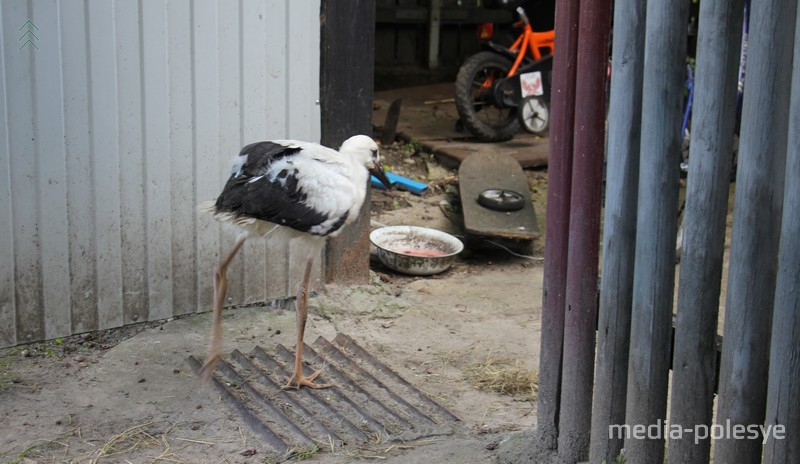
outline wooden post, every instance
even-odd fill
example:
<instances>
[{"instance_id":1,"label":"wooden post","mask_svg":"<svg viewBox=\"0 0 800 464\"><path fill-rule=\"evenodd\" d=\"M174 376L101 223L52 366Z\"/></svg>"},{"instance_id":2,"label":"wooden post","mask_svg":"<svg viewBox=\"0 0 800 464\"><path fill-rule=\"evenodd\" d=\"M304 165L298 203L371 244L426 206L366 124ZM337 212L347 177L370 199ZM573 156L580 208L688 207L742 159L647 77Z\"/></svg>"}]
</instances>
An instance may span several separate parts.
<instances>
[{"instance_id":1,"label":"wooden post","mask_svg":"<svg viewBox=\"0 0 800 464\"><path fill-rule=\"evenodd\" d=\"M761 0L752 2L748 51L747 74L742 119L725 316L723 352L720 369L720 383L716 421L723 426L749 426L763 424L766 412L769 348L775 287L786 156L790 86L790 70L786 63L791 63L797 0ZM715 462L742 462L753 463L761 461L762 438L752 439L722 439L715 443ZM787 438L796 442L797 437Z\"/></svg>"},{"instance_id":2,"label":"wooden post","mask_svg":"<svg viewBox=\"0 0 800 464\"><path fill-rule=\"evenodd\" d=\"M741 43L744 0L706 0L700 4L699 29L687 191L673 358L672 398L681 398L670 405L670 422L685 428L693 428L697 425L711 426L717 367L717 353L714 345L717 333L718 312L723 259L737 98L738 71ZM710 456L710 439L690 440L684 438L669 440L669 463L707 463Z\"/></svg>"},{"instance_id":3,"label":"wooden post","mask_svg":"<svg viewBox=\"0 0 800 464\"><path fill-rule=\"evenodd\" d=\"M800 361L800 292L797 287L800 277L800 133L796 130L800 125L800 9L798 9L795 36L793 78L790 108L789 127L795 129L789 131L782 227L774 308L766 417L765 424L774 426L779 425L785 427L785 437L780 440L771 433L764 447L764 464L800 463L800 448L796 437L800 437Z\"/></svg>"},{"instance_id":4,"label":"wooden post","mask_svg":"<svg viewBox=\"0 0 800 464\"><path fill-rule=\"evenodd\" d=\"M322 145L338 148L344 140L355 134L372 135L372 99L373 95L375 2L364 0L349 0L345 1L321 0L321 61L320 80ZM370 196L369 191L358 220L337 237L329 241L326 253L325 273L327 282L352 283L367 283L369 274L369 210Z\"/></svg>"},{"instance_id":5,"label":"wooden post","mask_svg":"<svg viewBox=\"0 0 800 464\"><path fill-rule=\"evenodd\" d=\"M666 413L669 362L672 324L672 306L674 286L678 203L681 112L685 67L689 2L666 0L652 0L647 3L645 53L647 58L643 79L641 156L640 164L635 265L631 321L631 337L627 391L626 423L631 426L650 426L664 420ZM638 439L630 437L625 442L627 461L634 463L662 463L664 455L664 439Z\"/></svg>"},{"instance_id":6,"label":"wooden post","mask_svg":"<svg viewBox=\"0 0 800 464\"><path fill-rule=\"evenodd\" d=\"M430 4L428 22L428 69L433 70L439 67L439 46L440 42L441 14L442 0L430 0Z\"/></svg>"},{"instance_id":7,"label":"wooden post","mask_svg":"<svg viewBox=\"0 0 800 464\"><path fill-rule=\"evenodd\" d=\"M553 84L551 90L551 112L550 149L548 165L548 185L545 242L542 319L537 420L539 437L544 448L553 450L557 446L563 339L566 284L573 140L572 136L575 110L575 70L574 61L577 54L578 16L579 1L575 0L557 0L555 41L559 44L555 51L553 61Z\"/></svg>"},{"instance_id":8,"label":"wooden post","mask_svg":"<svg viewBox=\"0 0 800 464\"><path fill-rule=\"evenodd\" d=\"M587 460L589 452L594 365L601 200L604 159L604 146L605 128L605 104L608 60L607 56L611 14L611 0L584 0L580 5L575 101L580 103L581 110L575 112L573 169L572 174L569 227L565 325L563 351L563 375L558 446L560 458L567 463Z\"/></svg>"},{"instance_id":9,"label":"wooden post","mask_svg":"<svg viewBox=\"0 0 800 464\"><path fill-rule=\"evenodd\" d=\"M636 227L636 214L638 186L642 85L644 57L643 43L645 31L645 0L616 0L614 10L613 57L608 118L606 186L603 247L605 253L603 258L599 313L590 453L590 462L614 461L623 447L623 437L609 437L609 425L624 424L626 395L627 376Z\"/></svg>"}]
</instances>

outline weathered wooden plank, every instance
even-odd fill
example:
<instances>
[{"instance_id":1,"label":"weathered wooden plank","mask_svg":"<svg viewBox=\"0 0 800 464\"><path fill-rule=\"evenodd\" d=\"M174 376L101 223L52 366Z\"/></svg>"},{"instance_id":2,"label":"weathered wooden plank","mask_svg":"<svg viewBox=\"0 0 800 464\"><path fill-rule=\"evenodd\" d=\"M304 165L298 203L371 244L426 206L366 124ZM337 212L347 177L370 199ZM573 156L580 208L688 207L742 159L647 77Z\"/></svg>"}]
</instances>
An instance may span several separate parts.
<instances>
[{"instance_id":1,"label":"weathered wooden plank","mask_svg":"<svg viewBox=\"0 0 800 464\"><path fill-rule=\"evenodd\" d=\"M604 433L613 424L623 424L625 420L626 389L620 386L627 385L629 342L636 231L636 215L638 187L642 85L644 60L645 7L645 0L618 0L614 6L613 56L608 117L606 186L602 244L603 254L598 320L597 342L590 450L590 462L614 461L623 447L623 439Z\"/></svg>"},{"instance_id":2,"label":"weathered wooden plank","mask_svg":"<svg viewBox=\"0 0 800 464\"><path fill-rule=\"evenodd\" d=\"M338 148L345 139L356 134L371 134L373 84L375 4L365 0L354 0L346 3L330 0L322 0L321 49L320 93L321 111L321 141L323 145ZM340 283L364 283L368 282L369 228L369 208L362 208L358 221L350 225L337 238L330 240L326 258L326 282L336 281ZM368 192L364 205L369 205L370 197Z\"/></svg>"},{"instance_id":3,"label":"weathered wooden plank","mask_svg":"<svg viewBox=\"0 0 800 464\"><path fill-rule=\"evenodd\" d=\"M557 446L561 390L561 379L568 248L570 199L572 172L573 128L575 112L575 68L572 64L577 52L579 1L558 0L556 6L556 40L559 44L553 57L553 83L551 91L551 120L549 153L547 206L545 236L545 255L543 285L542 330L540 349L539 392L537 403L537 418L538 432L543 446L554 450Z\"/></svg>"},{"instance_id":4,"label":"weathered wooden plank","mask_svg":"<svg viewBox=\"0 0 800 464\"><path fill-rule=\"evenodd\" d=\"M94 194L97 200L94 204L97 290L98 328L118 327L123 324L121 278L120 183L117 114L117 91L115 75L116 51L113 40L92 40L92 38L114 37L114 23L113 4L99 1L88 3L89 55L89 78L92 85L90 104L90 136L94 181Z\"/></svg>"},{"instance_id":5,"label":"weathered wooden plank","mask_svg":"<svg viewBox=\"0 0 800 464\"><path fill-rule=\"evenodd\" d=\"M221 190L229 170L223 167L222 162L229 162L236 154L235 149L225 152L220 150L220 133L223 122L220 117L222 106L230 102L220 100L221 88L218 67L228 49L222 47L222 36L230 40L238 20L238 13L235 9L209 2L197 2L192 5L194 21L192 25L194 101L193 114L194 127L193 138L193 151L196 155L195 172L195 205L214 200ZM195 256L197 267L196 311L210 310L212 306L212 269L218 265L220 244L220 226L209 214L196 212L193 207L196 215L196 243ZM238 117L233 117L233 121L238 121Z\"/></svg>"},{"instance_id":6,"label":"weathered wooden plank","mask_svg":"<svg viewBox=\"0 0 800 464\"><path fill-rule=\"evenodd\" d=\"M427 40L428 44L427 57L427 63L428 69L436 69L439 65L439 54L440 46L441 26L442 0L432 0L429 2L428 17Z\"/></svg>"},{"instance_id":7,"label":"weathered wooden plank","mask_svg":"<svg viewBox=\"0 0 800 464\"><path fill-rule=\"evenodd\" d=\"M743 425L762 424L765 416L770 335L775 286L786 158L790 88L790 68L785 64L791 62L797 1L792 0L753 1L751 7L746 86L743 103L727 292L724 331L725 342L720 367L720 383L715 420L719 424ZM715 441L715 462L760 462L762 450L762 439L737 439L730 438Z\"/></svg>"},{"instance_id":8,"label":"weathered wooden plank","mask_svg":"<svg viewBox=\"0 0 800 464\"><path fill-rule=\"evenodd\" d=\"M532 205L528 180L519 164L513 157L492 152L475 154L467 158L459 167L459 188L463 211L465 232L476 236L518 240L530 242L539 237L539 232L535 212ZM480 205L477 201L480 194L488 189L504 189L519 193L523 199L522 208L514 211L496 211Z\"/></svg>"},{"instance_id":9,"label":"weathered wooden plank","mask_svg":"<svg viewBox=\"0 0 800 464\"><path fill-rule=\"evenodd\" d=\"M6 117L6 111L0 111L0 181L0 218L6 218L0 222L0 279L0 320L4 321L0 326L0 348L16 344L17 340L16 330L15 291L14 239L13 234L12 194L10 185L11 167L10 151L11 123ZM5 74L0 74L0 108L8 108L8 101L6 95L7 83ZM0 69L5 69L7 43L4 37L0 35ZM0 5L0 26L4 26L3 13L3 5Z\"/></svg>"},{"instance_id":10,"label":"weathered wooden plank","mask_svg":"<svg viewBox=\"0 0 800 464\"><path fill-rule=\"evenodd\" d=\"M682 247L673 354L672 398L681 399L670 404L670 422L686 427L711 426L717 373L716 339L729 192L729 182L734 135L744 0L706 0L701 5L691 133L690 155ZM668 458L671 463L706 463L710 457L710 440L670 439Z\"/></svg>"},{"instance_id":11,"label":"weathered wooden plank","mask_svg":"<svg viewBox=\"0 0 800 464\"><path fill-rule=\"evenodd\" d=\"M402 98L398 98L392 101L386 114L385 122L381 129L381 136L380 140L382 145L389 145L395 142L397 134L397 130L402 102Z\"/></svg>"},{"instance_id":12,"label":"weathered wooden plank","mask_svg":"<svg viewBox=\"0 0 800 464\"><path fill-rule=\"evenodd\" d=\"M167 318L172 315L172 262L170 241L171 233L170 208L170 165L169 156L165 154L169 146L169 84L168 80L169 70L167 51L168 42L166 8L163 3L142 2L141 6L142 30L147 32L142 35L144 132L145 194L147 253L147 272L149 307L148 319L153 320Z\"/></svg>"},{"instance_id":13,"label":"weathered wooden plank","mask_svg":"<svg viewBox=\"0 0 800 464\"><path fill-rule=\"evenodd\" d=\"M679 179L680 121L683 92L686 40L685 26L688 21L689 3L659 0L647 2L646 18L645 63L643 78L641 141L636 244L634 265L635 272L632 297L631 335L625 423L648 425L664 419L666 413L674 283ZM625 439L626 458L631 462L664 462L664 440L658 439Z\"/></svg>"},{"instance_id":14,"label":"weathered wooden plank","mask_svg":"<svg viewBox=\"0 0 800 464\"><path fill-rule=\"evenodd\" d=\"M34 72L34 54L36 50L29 46L19 52L17 47L7 46L1 51L4 55L6 82L10 90L6 96L9 138L8 153L14 155L10 160L10 178L11 204L13 232L14 268L17 343L22 343L44 339L45 333L42 306L42 272L40 258L41 235L39 227L40 198L37 192L38 169L34 144L36 134L34 124L35 120L32 76ZM3 3L3 31L16 31L30 16L26 3L20 2Z\"/></svg>"},{"instance_id":15,"label":"weathered wooden plank","mask_svg":"<svg viewBox=\"0 0 800 464\"><path fill-rule=\"evenodd\" d=\"M280 3L268 12L265 3L255 0L245 0L242 4L242 81L242 145L274 137L270 134L285 131L286 104L285 97L282 93L285 85L285 57L274 49L267 49L260 44L266 43L267 32L274 33L269 27L285 27L285 17L284 4ZM243 246L243 264L244 304L266 300L266 247L279 244L267 244L263 239L251 239Z\"/></svg>"},{"instance_id":16,"label":"weathered wooden plank","mask_svg":"<svg viewBox=\"0 0 800 464\"><path fill-rule=\"evenodd\" d=\"M79 333L97 329L97 309L95 229L91 142L87 128L90 124L89 111L89 88L86 84L89 75L88 51L85 45L88 32L85 22L86 16L84 8L61 8L61 36L64 52L68 54L63 61L63 85L65 97L63 101L67 179L66 208L69 226L67 232L69 255L70 305L71 333Z\"/></svg>"},{"instance_id":17,"label":"weathered wooden plank","mask_svg":"<svg viewBox=\"0 0 800 464\"><path fill-rule=\"evenodd\" d=\"M172 258L171 266L172 280L172 313L176 315L194 312L196 299L197 275L195 256L195 235L196 203L194 193L195 174L194 167L196 153L193 149L193 116L192 112L195 96L192 85L187 85L193 78L192 4L182 1L170 1L166 4L169 68L169 142L168 155L170 162L170 202L171 234L170 238Z\"/></svg>"},{"instance_id":18,"label":"weathered wooden plank","mask_svg":"<svg viewBox=\"0 0 800 464\"><path fill-rule=\"evenodd\" d=\"M768 391L765 424L774 426L781 425L784 429L783 439L778 439L774 433L769 435L764 446L763 462L767 464L800 463L800 448L795 437L800 436L800 291L797 286L800 281L800 132L791 129L788 134L787 158L780 243L772 330ZM798 9L795 36L793 73L789 121L789 128L800 128L800 9Z\"/></svg>"},{"instance_id":19,"label":"weathered wooden plank","mask_svg":"<svg viewBox=\"0 0 800 464\"><path fill-rule=\"evenodd\" d=\"M143 29L139 21L119 21L115 26L117 85L119 94L117 98L119 131L120 177L121 254L123 323L127 324L148 319L147 245L145 199L144 133L141 58ZM115 14L116 18L140 18L140 11L138 2L115 2Z\"/></svg>"}]
</instances>

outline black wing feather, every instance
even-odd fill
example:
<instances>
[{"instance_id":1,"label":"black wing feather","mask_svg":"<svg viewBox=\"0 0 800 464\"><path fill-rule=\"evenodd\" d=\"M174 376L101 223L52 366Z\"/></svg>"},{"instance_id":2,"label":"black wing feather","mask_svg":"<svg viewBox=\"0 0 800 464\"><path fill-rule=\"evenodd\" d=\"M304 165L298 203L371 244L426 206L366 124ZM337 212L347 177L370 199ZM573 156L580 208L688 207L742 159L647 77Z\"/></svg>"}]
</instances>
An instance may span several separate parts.
<instances>
[{"instance_id":1,"label":"black wing feather","mask_svg":"<svg viewBox=\"0 0 800 464\"><path fill-rule=\"evenodd\" d=\"M279 172L273 181L264 175L269 169L271 164L278 160L299 152L300 148L290 148L271 142L259 142L242 148L240 156L247 156L246 161L238 173L233 173L216 202L216 211L233 213L239 216L250 217L290 227L301 232L309 232L311 228L329 219L325 214L306 205L307 194L299 187L296 174L285 169ZM341 227L347 216L343 215L332 228L322 233L326 235Z\"/></svg>"}]
</instances>

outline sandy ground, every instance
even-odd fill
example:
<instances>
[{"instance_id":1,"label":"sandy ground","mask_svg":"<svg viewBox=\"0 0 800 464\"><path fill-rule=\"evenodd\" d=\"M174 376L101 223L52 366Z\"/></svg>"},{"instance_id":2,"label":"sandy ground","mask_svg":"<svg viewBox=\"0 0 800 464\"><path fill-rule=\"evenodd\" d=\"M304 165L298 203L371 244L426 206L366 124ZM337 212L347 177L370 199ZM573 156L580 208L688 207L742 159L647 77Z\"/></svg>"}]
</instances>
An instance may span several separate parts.
<instances>
[{"instance_id":1,"label":"sandy ground","mask_svg":"<svg viewBox=\"0 0 800 464\"><path fill-rule=\"evenodd\" d=\"M190 355L205 355L210 324L209 313L43 343L0 350L0 462L141 462L263 463L294 459L317 463L377 462L394 463L485 463L494 461L496 445L512 431L530 428L535 421L535 402L531 394L508 395L478 390L468 372L488 363L536 371L538 360L542 271L542 260L515 257L499 249L466 252L449 271L435 277L412 277L395 274L373 262L374 275L370 284L351 288L328 286L324 292L310 300L311 314L305 337L308 343L321 335L331 340L338 331L346 334L462 420L453 435L406 443L387 441L366 446L325 449L289 457L272 455L240 418L194 377L185 358ZM395 172L431 181L433 191L421 197L406 192L374 193L373 220L381 224L419 224L459 233L457 206L452 174L428 156L397 148L389 161ZM241 308L226 311L224 321L225 353L237 348L246 352L255 346L294 345L294 310L289 308ZM528 171L536 210L543 225L546 172ZM541 243L533 251L541 257Z\"/></svg>"}]
</instances>

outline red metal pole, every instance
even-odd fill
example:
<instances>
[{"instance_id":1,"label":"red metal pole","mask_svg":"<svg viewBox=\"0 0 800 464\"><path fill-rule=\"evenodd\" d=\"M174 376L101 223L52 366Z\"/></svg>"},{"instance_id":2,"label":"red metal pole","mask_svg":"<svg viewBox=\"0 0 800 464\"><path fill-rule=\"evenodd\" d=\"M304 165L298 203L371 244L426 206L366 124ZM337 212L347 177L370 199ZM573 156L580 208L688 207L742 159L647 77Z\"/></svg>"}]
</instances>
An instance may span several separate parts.
<instances>
[{"instance_id":1,"label":"red metal pole","mask_svg":"<svg viewBox=\"0 0 800 464\"><path fill-rule=\"evenodd\" d=\"M559 404L561 393L561 375L567 269L567 255L569 232L570 195L572 174L573 128L575 112L575 59L577 52L579 2L575 0L557 0L555 22L555 51L553 61L553 83L551 93L551 112L550 149L548 165L548 188L545 239L545 255L543 285L543 299L539 377L539 388L537 417L539 437L545 449L556 449L558 436Z\"/></svg>"},{"instance_id":2,"label":"red metal pole","mask_svg":"<svg viewBox=\"0 0 800 464\"><path fill-rule=\"evenodd\" d=\"M589 452L594 365L601 202L605 139L605 109L608 56L608 44L611 14L611 0L584 0L580 6L577 64L576 106L580 102L581 111L575 111L574 136L574 151L572 173L565 317L559 443L559 456L563 462L576 462L588 459Z\"/></svg>"}]
</instances>

